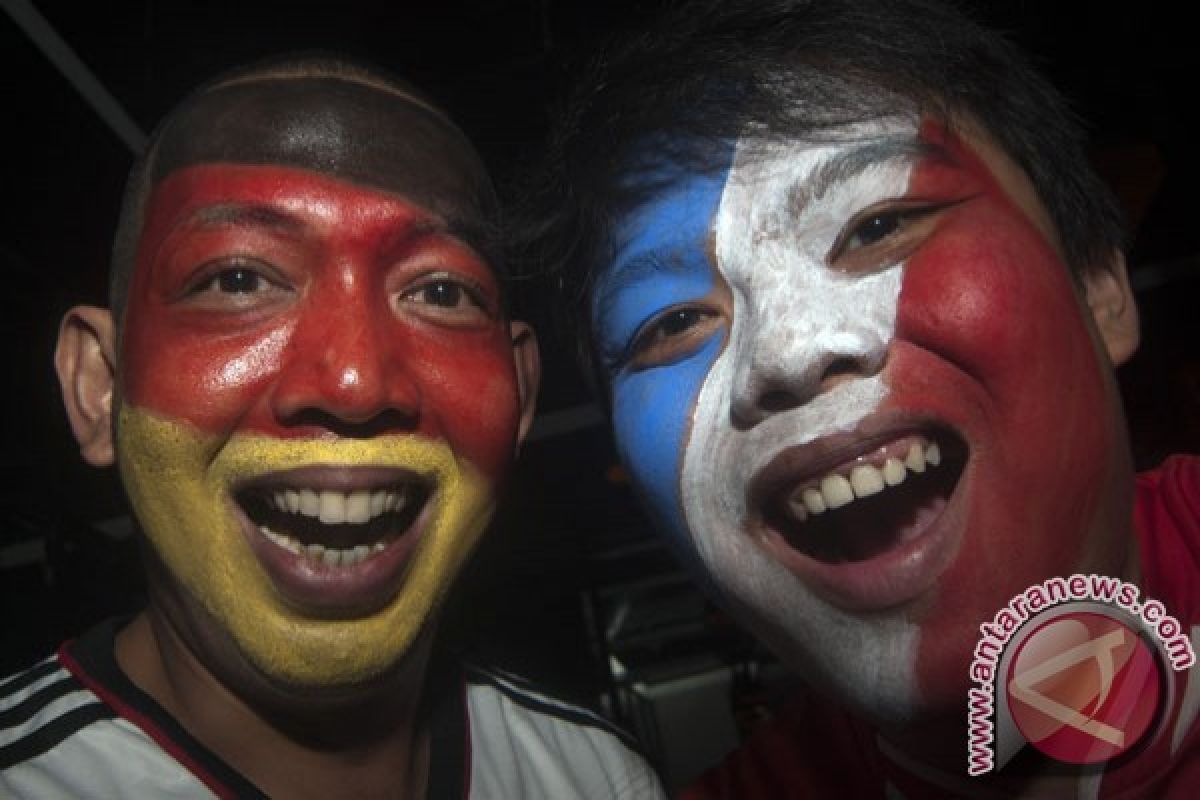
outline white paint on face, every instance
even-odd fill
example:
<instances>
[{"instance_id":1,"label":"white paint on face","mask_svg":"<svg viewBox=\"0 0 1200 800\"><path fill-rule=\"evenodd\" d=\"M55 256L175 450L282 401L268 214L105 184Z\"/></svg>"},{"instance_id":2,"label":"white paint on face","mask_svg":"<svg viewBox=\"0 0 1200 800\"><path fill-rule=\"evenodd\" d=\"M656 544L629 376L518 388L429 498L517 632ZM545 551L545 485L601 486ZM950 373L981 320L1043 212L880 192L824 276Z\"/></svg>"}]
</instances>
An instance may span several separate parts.
<instances>
[{"instance_id":1,"label":"white paint on face","mask_svg":"<svg viewBox=\"0 0 1200 800\"><path fill-rule=\"evenodd\" d=\"M909 121L896 120L848 129L835 140L739 145L714 224L716 265L734 300L728 343L712 367L697 401L681 475L684 512L698 553L715 582L745 622L787 662L879 717L901 719L914 709L918 628L899 616L875 615L868 619L829 605L771 556L748 530L747 488L752 478L784 449L853 429L881 405L887 392L880 373L894 329L903 268L900 262L860 274L832 269L829 256L856 216L878 202L905 197L913 160L900 152L916 141L916 127ZM826 372L833 364L854 366L831 381Z\"/></svg>"}]
</instances>

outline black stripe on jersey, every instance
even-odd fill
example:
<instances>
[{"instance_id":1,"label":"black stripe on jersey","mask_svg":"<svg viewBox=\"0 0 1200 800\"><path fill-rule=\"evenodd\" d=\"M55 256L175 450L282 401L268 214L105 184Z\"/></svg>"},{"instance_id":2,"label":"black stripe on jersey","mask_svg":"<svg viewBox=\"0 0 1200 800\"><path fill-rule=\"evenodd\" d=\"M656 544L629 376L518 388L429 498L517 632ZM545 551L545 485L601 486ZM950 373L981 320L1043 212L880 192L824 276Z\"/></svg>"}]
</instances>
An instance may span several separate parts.
<instances>
[{"instance_id":1,"label":"black stripe on jersey","mask_svg":"<svg viewBox=\"0 0 1200 800\"><path fill-rule=\"evenodd\" d=\"M66 646L66 651L87 677L98 685L100 697L116 703L119 714L140 728L166 752L177 760L184 754L202 773L191 771L217 795L261 799L266 797L262 791L188 733L186 729L151 697L135 685L120 668L114 654L116 631L125 624L125 620L110 619L100 624ZM154 728L150 729L128 714L131 710ZM207 778L222 786L220 792ZM189 769L181 760L180 770Z\"/></svg>"},{"instance_id":2,"label":"black stripe on jersey","mask_svg":"<svg viewBox=\"0 0 1200 800\"><path fill-rule=\"evenodd\" d=\"M27 686L61 669L61 665L56 658L50 658L30 668L25 671L12 676L5 682L0 684L0 698L7 697L21 690Z\"/></svg>"},{"instance_id":3,"label":"black stripe on jersey","mask_svg":"<svg viewBox=\"0 0 1200 800\"><path fill-rule=\"evenodd\" d=\"M18 703L7 709L0 711L0 728L9 728L18 726L26 722L50 703L68 693L85 688L68 673L64 673L62 679L40 688Z\"/></svg>"},{"instance_id":4,"label":"black stripe on jersey","mask_svg":"<svg viewBox=\"0 0 1200 800\"><path fill-rule=\"evenodd\" d=\"M111 718L115 715L108 706L97 701L73 709L61 715L24 737L10 744L0 748L0 770L4 770L18 763L32 759L48 751L79 730L97 721Z\"/></svg>"},{"instance_id":5,"label":"black stripe on jersey","mask_svg":"<svg viewBox=\"0 0 1200 800\"><path fill-rule=\"evenodd\" d=\"M613 723L596 713L571 703L524 688L530 685L527 681L496 673L476 665L467 665L466 672L469 681L489 685L520 705L537 712L556 717L575 724L589 727L606 732L614 736L633 752L644 755L639 743L629 734Z\"/></svg>"}]
</instances>

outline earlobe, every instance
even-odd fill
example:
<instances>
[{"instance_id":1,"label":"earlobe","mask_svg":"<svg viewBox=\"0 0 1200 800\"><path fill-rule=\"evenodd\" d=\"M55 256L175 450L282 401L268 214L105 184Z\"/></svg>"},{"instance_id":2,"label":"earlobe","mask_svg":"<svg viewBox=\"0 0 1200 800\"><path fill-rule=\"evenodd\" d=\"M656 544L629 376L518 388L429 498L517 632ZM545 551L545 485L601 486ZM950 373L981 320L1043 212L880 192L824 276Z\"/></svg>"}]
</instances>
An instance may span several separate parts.
<instances>
[{"instance_id":1,"label":"earlobe","mask_svg":"<svg viewBox=\"0 0 1200 800\"><path fill-rule=\"evenodd\" d=\"M88 306L77 306L66 313L61 323L55 354L55 363L71 428L78 442L84 460L95 466L110 466L114 459L112 424L113 391L115 383L115 329L111 313L106 309Z\"/></svg>"},{"instance_id":2,"label":"earlobe","mask_svg":"<svg viewBox=\"0 0 1200 800\"><path fill-rule=\"evenodd\" d=\"M1119 366L1129 359L1137 349L1140 337L1137 307L1129 282L1124 256L1119 252L1115 251L1107 266L1096 269L1084 276L1086 298L1097 329L1114 366Z\"/></svg>"},{"instance_id":3,"label":"earlobe","mask_svg":"<svg viewBox=\"0 0 1200 800\"><path fill-rule=\"evenodd\" d=\"M535 333L529 325L520 321L510 322L511 337L521 408L521 414L517 441L518 445L523 441L532 424L536 407L537 394L540 384L540 356Z\"/></svg>"}]
</instances>

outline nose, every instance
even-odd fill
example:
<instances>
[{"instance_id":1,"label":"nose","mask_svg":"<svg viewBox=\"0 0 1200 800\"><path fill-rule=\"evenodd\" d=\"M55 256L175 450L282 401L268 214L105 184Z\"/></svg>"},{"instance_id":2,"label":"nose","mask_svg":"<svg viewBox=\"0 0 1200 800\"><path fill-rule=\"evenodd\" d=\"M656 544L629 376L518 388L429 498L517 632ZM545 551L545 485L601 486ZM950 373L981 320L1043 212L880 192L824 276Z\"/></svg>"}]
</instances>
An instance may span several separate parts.
<instances>
[{"instance_id":1,"label":"nose","mask_svg":"<svg viewBox=\"0 0 1200 800\"><path fill-rule=\"evenodd\" d=\"M398 348L394 330L388 324L389 310L372 308L370 297L344 297L342 302L326 307L309 307L298 322L273 397L273 409L277 422L286 427L311 426L329 430L344 436L362 438L397 430L411 430L418 424L419 391Z\"/></svg>"},{"instance_id":2,"label":"nose","mask_svg":"<svg viewBox=\"0 0 1200 800\"><path fill-rule=\"evenodd\" d=\"M877 374L885 363L889 337L872 326L836 323L815 325L806 321L795 310L781 315L772 313L774 321L758 325L752 320L735 332L733 355L735 362L732 386L731 411L735 426L744 429L755 426L776 413L799 407L843 383Z\"/></svg>"}]
</instances>

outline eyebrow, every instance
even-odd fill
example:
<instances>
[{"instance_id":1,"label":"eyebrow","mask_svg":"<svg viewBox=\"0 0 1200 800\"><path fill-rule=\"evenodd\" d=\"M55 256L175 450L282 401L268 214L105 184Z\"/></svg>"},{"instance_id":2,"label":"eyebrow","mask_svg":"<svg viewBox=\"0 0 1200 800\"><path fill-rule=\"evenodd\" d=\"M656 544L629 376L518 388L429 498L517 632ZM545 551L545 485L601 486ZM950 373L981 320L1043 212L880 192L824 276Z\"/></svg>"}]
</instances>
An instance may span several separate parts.
<instances>
[{"instance_id":1,"label":"eyebrow","mask_svg":"<svg viewBox=\"0 0 1200 800\"><path fill-rule=\"evenodd\" d=\"M240 227L267 228L293 236L299 236L307 231L307 227L303 221L269 206L255 204L227 203L202 208L193 215L190 221L197 226L205 228L226 226L230 225Z\"/></svg>"},{"instance_id":2,"label":"eyebrow","mask_svg":"<svg viewBox=\"0 0 1200 800\"><path fill-rule=\"evenodd\" d=\"M647 251L640 254L609 269L599 283L604 287L595 297L594 308L601 312L612 307L619 295L632 287L656 278L665 273L686 273L689 267L685 259L674 256L664 257L657 251Z\"/></svg>"},{"instance_id":3,"label":"eyebrow","mask_svg":"<svg viewBox=\"0 0 1200 800\"><path fill-rule=\"evenodd\" d=\"M947 157L943 148L907 134L896 134L877 138L849 148L840 150L819 162L805 180L792 188L789 193L789 207L797 210L820 200L833 188L848 181L873 167L898 161L912 163L932 157Z\"/></svg>"}]
</instances>

